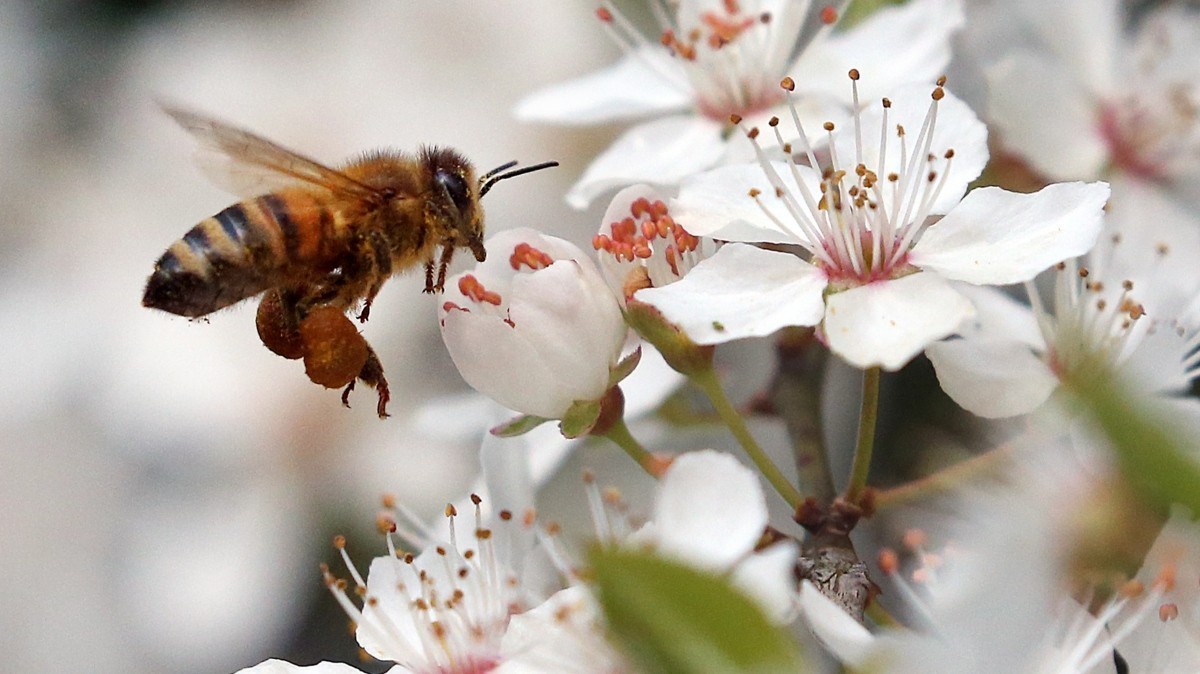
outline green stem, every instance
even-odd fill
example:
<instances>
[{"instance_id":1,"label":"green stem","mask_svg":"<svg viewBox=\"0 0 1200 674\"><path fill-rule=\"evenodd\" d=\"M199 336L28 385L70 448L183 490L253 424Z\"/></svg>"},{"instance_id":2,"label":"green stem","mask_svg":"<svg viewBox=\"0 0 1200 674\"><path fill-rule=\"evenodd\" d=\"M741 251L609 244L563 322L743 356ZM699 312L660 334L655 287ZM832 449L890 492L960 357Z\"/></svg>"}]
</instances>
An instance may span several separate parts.
<instances>
[{"instance_id":1,"label":"green stem","mask_svg":"<svg viewBox=\"0 0 1200 674\"><path fill-rule=\"evenodd\" d=\"M624 420L620 419L613 424L603 435L617 445L654 478L660 477L653 471L654 457L634 437L629 430Z\"/></svg>"},{"instance_id":2,"label":"green stem","mask_svg":"<svg viewBox=\"0 0 1200 674\"><path fill-rule=\"evenodd\" d=\"M700 388L710 400L717 413L741 445L746 453L762 474L794 511L798 509L804 500L802 496L754 439L740 414L734 407L727 397L714 370L710 368L691 375L692 382Z\"/></svg>"},{"instance_id":3,"label":"green stem","mask_svg":"<svg viewBox=\"0 0 1200 674\"><path fill-rule=\"evenodd\" d=\"M873 501L876 509L880 510L901 505L923 497L932 497L952 490L966 483L999 473L1011 461L1012 445L1003 445L979 455L962 461L931 474L896 487L876 491Z\"/></svg>"},{"instance_id":4,"label":"green stem","mask_svg":"<svg viewBox=\"0 0 1200 674\"><path fill-rule=\"evenodd\" d=\"M846 493L846 499L852 503L857 503L866 486L871 465L877 420L880 377L880 367L872 367L863 371L863 387L857 441L850 478Z\"/></svg>"}]
</instances>

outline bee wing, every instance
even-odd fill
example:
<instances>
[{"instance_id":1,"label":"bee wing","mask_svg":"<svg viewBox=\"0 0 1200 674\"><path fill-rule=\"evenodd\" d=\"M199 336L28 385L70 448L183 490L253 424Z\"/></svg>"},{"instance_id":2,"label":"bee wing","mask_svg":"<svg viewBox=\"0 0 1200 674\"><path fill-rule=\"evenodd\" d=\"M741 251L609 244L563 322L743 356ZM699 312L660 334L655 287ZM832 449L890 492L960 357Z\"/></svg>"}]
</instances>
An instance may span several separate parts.
<instances>
[{"instance_id":1,"label":"bee wing","mask_svg":"<svg viewBox=\"0 0 1200 674\"><path fill-rule=\"evenodd\" d=\"M306 183L357 199L372 199L382 196L379 191L336 170L286 149L260 136L217 120L169 105L162 105L163 110L201 142L203 150L198 159L202 168L217 184L242 196L256 196L284 186Z\"/></svg>"}]
</instances>

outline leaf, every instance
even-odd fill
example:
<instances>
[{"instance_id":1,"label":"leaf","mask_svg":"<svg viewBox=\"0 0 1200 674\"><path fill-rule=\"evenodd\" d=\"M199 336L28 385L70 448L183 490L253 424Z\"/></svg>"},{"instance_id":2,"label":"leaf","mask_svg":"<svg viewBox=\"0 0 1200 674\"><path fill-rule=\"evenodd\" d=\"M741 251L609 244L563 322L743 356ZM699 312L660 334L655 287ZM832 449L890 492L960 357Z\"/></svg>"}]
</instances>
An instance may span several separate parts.
<instances>
[{"instance_id":1,"label":"leaf","mask_svg":"<svg viewBox=\"0 0 1200 674\"><path fill-rule=\"evenodd\" d=\"M576 401L568 409L560 423L560 430L565 438L572 439L577 438L588 433L593 427L601 414L601 401Z\"/></svg>"},{"instance_id":2,"label":"leaf","mask_svg":"<svg viewBox=\"0 0 1200 674\"><path fill-rule=\"evenodd\" d=\"M723 674L780 672L797 673L804 670L797 645L767 619L753 601L730 585L726 579L645 553L596 548L592 551L591 560L600 602L614 640L647 672Z\"/></svg>"},{"instance_id":3,"label":"leaf","mask_svg":"<svg viewBox=\"0 0 1200 674\"><path fill-rule=\"evenodd\" d=\"M860 23L876 11L888 6L903 4L903 0L852 0L846 8L839 24L840 29L845 30Z\"/></svg>"},{"instance_id":4,"label":"leaf","mask_svg":"<svg viewBox=\"0 0 1200 674\"><path fill-rule=\"evenodd\" d=\"M1200 513L1200 467L1194 442L1188 442L1184 435L1160 409L1152 407L1129 393L1133 389L1105 368L1093 364L1079 368L1067 382L1067 388L1089 412L1113 445L1122 471L1139 493L1165 513L1173 503L1185 505L1194 513Z\"/></svg>"},{"instance_id":5,"label":"leaf","mask_svg":"<svg viewBox=\"0 0 1200 674\"><path fill-rule=\"evenodd\" d=\"M533 430L533 429L550 420L546 418L533 415L520 415L490 429L490 433L495 436L504 438L520 436Z\"/></svg>"}]
</instances>

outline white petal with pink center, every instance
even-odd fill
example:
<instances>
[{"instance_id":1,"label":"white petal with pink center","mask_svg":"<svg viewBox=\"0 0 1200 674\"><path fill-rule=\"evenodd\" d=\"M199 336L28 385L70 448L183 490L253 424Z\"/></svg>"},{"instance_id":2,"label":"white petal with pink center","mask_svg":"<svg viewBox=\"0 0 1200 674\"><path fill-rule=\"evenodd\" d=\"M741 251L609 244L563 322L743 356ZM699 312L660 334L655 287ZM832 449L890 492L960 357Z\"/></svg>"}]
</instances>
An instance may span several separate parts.
<instances>
[{"instance_id":1,"label":"white petal with pink center","mask_svg":"<svg viewBox=\"0 0 1200 674\"><path fill-rule=\"evenodd\" d=\"M619 305L595 266L580 250L566 242L525 228L501 232L487 242L490 258L471 272L457 275L448 281L444 301L439 309L443 337L450 355L464 378L471 386L512 410L548 418L560 418L574 402L600 399L607 389L610 369L617 363L627 333Z\"/></svg>"},{"instance_id":2,"label":"white petal with pink center","mask_svg":"<svg viewBox=\"0 0 1200 674\"><path fill-rule=\"evenodd\" d=\"M901 8L886 8L853 27L834 35L831 30L840 17L834 7L802 0L684 0L673 7L652 4L662 33L649 40L609 2L603 1L597 13L602 25L627 54L617 66L597 74L531 94L517 106L521 118L572 124L619 120L659 112L673 112L686 105L693 124L671 117L668 125L643 124L631 130L592 165L567 197L572 206L583 207L602 191L634 182L672 183L739 153L728 152L731 113L750 119L778 105L784 99L776 84L786 75L795 74L805 96L823 101L815 107L851 104L844 90L831 85L829 72L844 72L846 62L852 59L877 70L881 87L928 80L944 70L950 59L949 37L963 22L959 0L913 0ZM688 137L696 151L684 152L685 145L673 141L675 137ZM871 54L885 55L871 61Z\"/></svg>"},{"instance_id":3,"label":"white petal with pink center","mask_svg":"<svg viewBox=\"0 0 1200 674\"><path fill-rule=\"evenodd\" d=\"M813 325L819 321L831 349L858 367L899 368L930 343L951 334L973 310L969 301L947 284L947 277L981 284L1027 281L1047 266L1089 249L1099 234L1108 187L1103 184L1054 185L1033 196L991 189L961 196L986 163L986 129L969 108L938 85L933 91L908 89L844 123L824 125L831 152L823 175L809 167L822 165L804 128L797 128L797 143L785 143L780 120L771 120L770 132L791 159L786 162L770 162L758 142L762 129L746 130L760 157L757 168L724 168L686 181L670 207L679 223L691 232L725 240L796 243L804 249L811 264L796 257L790 277L781 259L738 249L699 264L684 283L638 295L658 307L668 319L697 331L691 337L714 344L788 325ZM823 321L810 302L822 277ZM738 303L752 292L762 296L749 310L737 313ZM765 285L794 284L790 292L765 292ZM856 91L859 73L850 73Z\"/></svg>"},{"instance_id":4,"label":"white petal with pink center","mask_svg":"<svg viewBox=\"0 0 1200 674\"><path fill-rule=\"evenodd\" d=\"M1193 55L1200 36L1200 16L1181 7L1164 6L1128 22L1132 28L1123 31L1127 19L1124 4L1111 0L1060 0L1054 3L1025 0L1003 8L1000 20L1018 25L1028 35L1038 36L1033 44L1016 44L982 56L988 75L992 117L1007 147L1026 157L1037 170L1055 179L1086 179L1118 173L1174 187L1182 198L1196 200L1195 180L1200 179L1200 118L1194 112L1200 105L1200 67ZM979 16L975 32L986 31L995 17Z\"/></svg>"},{"instance_id":5,"label":"white petal with pink center","mask_svg":"<svg viewBox=\"0 0 1200 674\"><path fill-rule=\"evenodd\" d=\"M979 310L979 320L964 325L959 337L929 347L927 353L946 392L964 408L980 416L995 418L1027 413L1039 407L1063 379L1097 358L1127 375L1126 381L1148 395L1167 396L1186 391L1199 374L1200 314L1194 299L1200 295L1200 267L1195 266L1194 251L1200 250L1200 223L1193 214L1152 186L1125 179L1113 184L1116 190L1108 225L1109 235L1084 258L1068 260L1055 273L1054 291L1046 300L1032 282L1024 285L1031 306L1020 305L985 287L966 291Z\"/></svg>"}]
</instances>

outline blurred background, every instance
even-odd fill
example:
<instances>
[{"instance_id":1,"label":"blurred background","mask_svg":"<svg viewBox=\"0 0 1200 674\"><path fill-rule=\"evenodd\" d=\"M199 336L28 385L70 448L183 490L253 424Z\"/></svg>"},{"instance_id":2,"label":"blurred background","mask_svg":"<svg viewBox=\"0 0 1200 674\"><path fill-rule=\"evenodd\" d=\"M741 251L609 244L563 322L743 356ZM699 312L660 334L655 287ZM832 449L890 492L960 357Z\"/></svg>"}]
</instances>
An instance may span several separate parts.
<instances>
[{"instance_id":1,"label":"blurred background","mask_svg":"<svg viewBox=\"0 0 1200 674\"><path fill-rule=\"evenodd\" d=\"M363 331L380 355L393 391L390 420L376 419L374 392L359 389L344 410L336 393L309 383L300 363L272 356L255 335L253 302L195 322L140 307L143 283L163 250L195 224L236 200L208 182L192 161L194 141L156 108L162 99L233 122L331 165L374 147L455 146L484 169L512 160L560 160L562 168L500 185L486 197L489 230L529 225L587 247L608 201L601 197L589 212L572 212L561 199L567 188L622 127L558 128L520 125L510 117L515 102L538 87L594 71L618 56L593 19L593 3L532 0L411 2L240 0L0 0L0 192L6 217L0 227L0 364L7 384L0 390L0 532L8 553L0 590L0 671L50 672L74 665L93 672L220 672L279 657L306 665L326 658L357 662L357 647L319 578L318 563L334 558L329 538L347 532L362 566L383 548L370 528L381 492L393 492L420 514L431 517L476 482L484 414L429 415L428 401L463 400L467 390L445 353L419 272L394 279L383 290ZM915 445L959 448L978 430L939 391L923 358L886 383L883 428L900 462L881 468L885 479L924 473ZM759 340L721 350L732 395L743 403L771 379L772 344ZM611 450L576 456L546 498L578 499L578 471L586 464L614 477L629 461ZM828 375L826 408L853 409L857 404L856 373L835 366ZM714 445L711 437L673 433L668 444L684 450ZM787 447L780 422L756 427L763 445ZM641 439L662 448L662 434ZM849 425L826 433L854 433Z\"/></svg>"},{"instance_id":2,"label":"blurred background","mask_svg":"<svg viewBox=\"0 0 1200 674\"><path fill-rule=\"evenodd\" d=\"M517 99L538 87L588 72L616 57L585 4L547 0L407 2L49 0L0 2L0 187L6 215L0 228L0 331L7 346L0 354L6 384L0 391L0 532L9 550L0 589L0 671L57 672L73 663L91 672L229 672L274 656L305 663L340 657L355 662L357 647L319 578L318 563L332 559L331 535L362 531L355 553L364 563L383 546L369 529L382 491L393 491L418 512L431 517L475 482L483 420L458 421L460 428L417 421L421 402L467 391L444 350L420 273L394 279L383 291L363 332L379 353L394 391L389 421L376 419L374 391L358 390L344 410L337 394L309 383L299 362L280 359L263 348L254 329L254 302L193 322L139 306L144 281L164 249L196 223L237 200L210 183L193 163L194 141L156 108L163 99L234 122L331 165L374 147L455 146L484 169L515 158L530 163L557 158L564 168L501 185L486 197L489 228L532 226L586 244L601 214L571 212L560 196L615 130L568 130L518 125L509 114Z\"/></svg>"}]
</instances>

